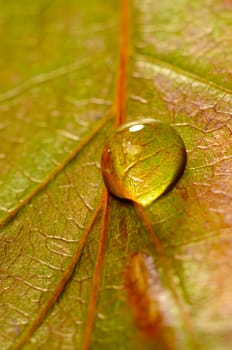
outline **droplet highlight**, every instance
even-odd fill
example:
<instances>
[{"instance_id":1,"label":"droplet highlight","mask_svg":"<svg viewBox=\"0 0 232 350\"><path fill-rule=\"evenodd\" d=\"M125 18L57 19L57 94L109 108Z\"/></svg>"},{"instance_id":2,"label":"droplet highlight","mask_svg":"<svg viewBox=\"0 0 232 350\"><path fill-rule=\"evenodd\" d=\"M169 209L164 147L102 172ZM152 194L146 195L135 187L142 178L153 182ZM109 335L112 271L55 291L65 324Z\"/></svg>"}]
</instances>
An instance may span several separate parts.
<instances>
[{"instance_id":1,"label":"droplet highlight","mask_svg":"<svg viewBox=\"0 0 232 350\"><path fill-rule=\"evenodd\" d=\"M183 173L186 161L186 153L184 144L178 133L169 125L154 119L143 119L133 122L125 124L116 129L113 135L107 141L103 149L101 166L103 178L106 186L111 193L120 198L129 199L140 204L145 207L150 204L173 187Z\"/></svg>"}]
</instances>

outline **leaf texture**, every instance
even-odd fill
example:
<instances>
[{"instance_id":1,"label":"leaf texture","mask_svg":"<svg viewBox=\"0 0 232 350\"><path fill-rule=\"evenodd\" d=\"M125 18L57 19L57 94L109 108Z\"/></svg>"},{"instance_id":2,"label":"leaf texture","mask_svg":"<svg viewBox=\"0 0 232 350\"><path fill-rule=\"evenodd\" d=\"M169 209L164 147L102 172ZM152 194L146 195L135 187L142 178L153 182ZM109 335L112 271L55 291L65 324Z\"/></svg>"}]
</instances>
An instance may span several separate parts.
<instances>
[{"instance_id":1,"label":"leaf texture","mask_svg":"<svg viewBox=\"0 0 232 350\"><path fill-rule=\"evenodd\" d=\"M0 16L4 71L0 78L1 83L0 106L1 159L0 185L1 228L0 339L1 349L81 349L148 349L201 349L226 350L231 348L231 238L231 105L232 101L230 59L232 55L230 41L231 23L229 2L199 0L191 4L186 0L156 2L149 0L117 3L113 1L106 2L42 1L37 0L31 4L24 0L21 5L16 1L1 3L2 12ZM115 126L141 117L155 118L172 125L182 137L187 151L187 162L184 174L174 188L145 209L136 204L114 198L105 189L101 176L100 163L102 148Z\"/></svg>"},{"instance_id":2,"label":"leaf texture","mask_svg":"<svg viewBox=\"0 0 232 350\"><path fill-rule=\"evenodd\" d=\"M118 51L117 42L118 32L117 21L119 15L117 7L113 2L104 6L98 4L93 9L90 5L61 1L35 1L33 5L24 0L20 5L15 1L2 4L2 29L1 40L3 65L1 79L0 107L1 111L1 166L0 181L2 190L0 196L0 218L3 222L14 213L65 166L88 141L91 136L99 129L99 119L109 111L114 93ZM114 15L111 22L109 15Z\"/></svg>"}]
</instances>

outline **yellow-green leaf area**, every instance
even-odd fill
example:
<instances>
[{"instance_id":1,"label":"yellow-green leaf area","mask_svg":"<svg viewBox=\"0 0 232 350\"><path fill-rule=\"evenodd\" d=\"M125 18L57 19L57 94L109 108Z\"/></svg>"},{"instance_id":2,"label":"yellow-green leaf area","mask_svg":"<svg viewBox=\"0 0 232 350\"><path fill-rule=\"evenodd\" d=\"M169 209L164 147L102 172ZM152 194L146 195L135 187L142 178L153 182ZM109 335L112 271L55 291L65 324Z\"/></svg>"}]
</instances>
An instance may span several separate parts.
<instances>
[{"instance_id":1,"label":"yellow-green leaf area","mask_svg":"<svg viewBox=\"0 0 232 350\"><path fill-rule=\"evenodd\" d=\"M134 31L136 38L136 51L154 58L159 62L165 62L171 64L174 71L179 67L185 70L190 74L198 75L199 78L219 85L223 88L232 88L231 77L231 33L232 23L231 18L232 8L230 0L217 0L209 1L197 0L193 2L186 0L166 0L159 2L150 0L140 1L135 0L135 22Z\"/></svg>"},{"instance_id":2,"label":"yellow-green leaf area","mask_svg":"<svg viewBox=\"0 0 232 350\"><path fill-rule=\"evenodd\" d=\"M60 0L52 1L39 0L1 1L0 21L1 53L0 152L1 219L0 244L0 349L5 350L109 350L154 350L230 350L232 342L231 272L231 201L232 177L231 112L232 108L231 73L231 0L196 1L191 3L186 0L165 0L161 2L149 0L116 2ZM145 208L135 201L125 201L112 195L104 185L100 166L103 147L111 135L124 123L136 123L141 118L156 118L181 137L185 146L187 161L184 171L176 184Z\"/></svg>"},{"instance_id":3,"label":"yellow-green leaf area","mask_svg":"<svg viewBox=\"0 0 232 350\"><path fill-rule=\"evenodd\" d=\"M1 55L0 62L1 67L0 84L0 135L1 139L0 154L0 220L4 221L59 171L99 129L99 120L107 114L112 104L115 88L118 53L117 39L119 30L118 19L119 14L118 5L112 1L105 4L98 2L93 6L88 3L77 3L73 1L36 1L32 3L25 0L20 2L16 1L1 2L0 24Z\"/></svg>"}]
</instances>

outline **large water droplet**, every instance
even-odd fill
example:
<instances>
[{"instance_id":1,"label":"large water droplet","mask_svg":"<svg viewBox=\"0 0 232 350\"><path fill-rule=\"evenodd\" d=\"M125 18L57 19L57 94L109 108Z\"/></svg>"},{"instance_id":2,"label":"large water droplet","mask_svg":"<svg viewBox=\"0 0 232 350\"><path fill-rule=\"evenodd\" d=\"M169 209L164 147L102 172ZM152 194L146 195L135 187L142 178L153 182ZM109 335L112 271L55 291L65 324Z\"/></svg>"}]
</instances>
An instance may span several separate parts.
<instances>
[{"instance_id":1,"label":"large water droplet","mask_svg":"<svg viewBox=\"0 0 232 350\"><path fill-rule=\"evenodd\" d=\"M105 184L111 193L118 197L132 200L144 206L148 205L170 189L180 177L184 169L186 158L185 147L181 138L174 129L170 126L154 119L142 119L129 123L120 126L108 140L105 145L102 156L102 172Z\"/></svg>"}]
</instances>

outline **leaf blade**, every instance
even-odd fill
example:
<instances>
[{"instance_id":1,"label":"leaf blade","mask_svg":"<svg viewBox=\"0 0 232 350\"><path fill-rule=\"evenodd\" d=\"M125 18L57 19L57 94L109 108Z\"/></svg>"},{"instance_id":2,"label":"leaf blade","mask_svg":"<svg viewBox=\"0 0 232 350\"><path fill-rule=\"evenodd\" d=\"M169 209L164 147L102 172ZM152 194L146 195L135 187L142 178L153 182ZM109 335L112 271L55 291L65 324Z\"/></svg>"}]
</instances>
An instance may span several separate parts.
<instances>
[{"instance_id":1,"label":"leaf blade","mask_svg":"<svg viewBox=\"0 0 232 350\"><path fill-rule=\"evenodd\" d=\"M69 161L71 153L75 154L75 150L85 142L99 125L99 120L111 110L112 100L114 93L111 85L115 85L117 64L117 44L112 38L117 38L117 11L113 11L115 5L111 3L105 6L93 7L83 4L77 5L71 1L68 7L65 1L60 0L56 3L50 3L46 8L46 2L40 1L28 7L26 3L19 8L16 2L3 5L2 16L7 36L2 33L2 39L7 44L3 46L3 55L7 56L13 49L14 57L20 57L21 61L13 60L4 62L6 71L11 73L2 76L2 86L9 87L13 83L15 87L2 93L0 98L1 126L1 170L0 219L4 222L11 216L41 188L50 180L52 173L56 174L61 169L63 164ZM110 26L106 16L114 12L114 20ZM86 33L83 23L90 28ZM80 43L76 41L77 35L81 38ZM43 25L38 24L35 20L42 21ZM69 50L64 52L66 44ZM94 77L91 83L90 77ZM11 154L10 158L5 155ZM25 22L23 26L23 17Z\"/></svg>"}]
</instances>

